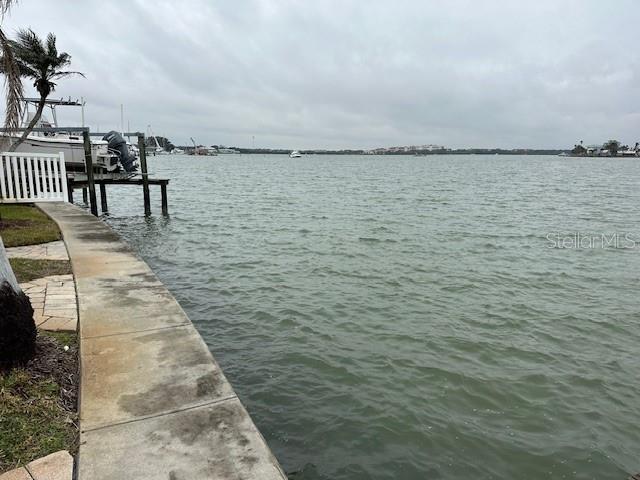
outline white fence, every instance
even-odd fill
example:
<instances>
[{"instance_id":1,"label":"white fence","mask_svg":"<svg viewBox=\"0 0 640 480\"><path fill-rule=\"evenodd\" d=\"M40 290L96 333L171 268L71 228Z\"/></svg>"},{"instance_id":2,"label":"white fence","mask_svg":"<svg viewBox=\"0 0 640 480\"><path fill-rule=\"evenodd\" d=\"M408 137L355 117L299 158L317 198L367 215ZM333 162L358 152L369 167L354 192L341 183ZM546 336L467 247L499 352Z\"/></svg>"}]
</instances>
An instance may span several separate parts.
<instances>
[{"instance_id":1,"label":"white fence","mask_svg":"<svg viewBox=\"0 0 640 480\"><path fill-rule=\"evenodd\" d=\"M0 203L20 203L54 201L68 201L67 181L64 157L63 151L58 154L24 153L20 152L1 152L0 157Z\"/></svg>"}]
</instances>

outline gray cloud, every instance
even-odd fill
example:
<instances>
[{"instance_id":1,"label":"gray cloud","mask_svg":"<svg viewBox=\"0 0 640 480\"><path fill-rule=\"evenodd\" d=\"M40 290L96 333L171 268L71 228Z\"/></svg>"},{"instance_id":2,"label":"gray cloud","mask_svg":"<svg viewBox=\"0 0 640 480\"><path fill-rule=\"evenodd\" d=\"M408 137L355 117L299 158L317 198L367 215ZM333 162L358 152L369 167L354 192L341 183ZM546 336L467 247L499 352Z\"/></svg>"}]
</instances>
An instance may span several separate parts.
<instances>
[{"instance_id":1,"label":"gray cloud","mask_svg":"<svg viewBox=\"0 0 640 480\"><path fill-rule=\"evenodd\" d=\"M640 59L636 48L640 36L634 22L640 15L640 4L633 0L620 0L611 4L597 0L540 0L528 3L499 0L296 1L292 0L111 2L59 0L52 2L20 1L3 24L9 32L28 25L44 36L50 30L57 34L59 48L73 55L73 67L86 73L88 78L62 81L55 96L86 97L88 123L103 130L119 127L121 102L133 129L144 130L147 124L179 144L188 144L190 135L205 144L250 145L254 135L257 146L295 148L371 147L410 144L437 143L451 146L566 147L581 139L591 144L615 137L630 143L640 139ZM71 124L79 121L79 112L66 112L62 117Z\"/></svg>"}]
</instances>

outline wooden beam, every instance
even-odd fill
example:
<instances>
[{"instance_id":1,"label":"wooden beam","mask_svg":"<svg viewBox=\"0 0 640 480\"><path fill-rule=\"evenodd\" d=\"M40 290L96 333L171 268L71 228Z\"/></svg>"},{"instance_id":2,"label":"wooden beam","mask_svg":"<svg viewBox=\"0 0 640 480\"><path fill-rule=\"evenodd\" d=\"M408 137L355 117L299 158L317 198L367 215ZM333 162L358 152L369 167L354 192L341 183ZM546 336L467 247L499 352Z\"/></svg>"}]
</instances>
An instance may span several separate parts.
<instances>
[{"instance_id":1,"label":"wooden beam","mask_svg":"<svg viewBox=\"0 0 640 480\"><path fill-rule=\"evenodd\" d=\"M167 190L167 185L168 184L165 183L161 184L161 194L162 210L162 214L166 216L167 214L168 216L168 211Z\"/></svg>"},{"instance_id":2,"label":"wooden beam","mask_svg":"<svg viewBox=\"0 0 640 480\"><path fill-rule=\"evenodd\" d=\"M73 195L73 188L71 179L67 177L66 182L67 180L67 182L68 202L72 204L73 204L74 200Z\"/></svg>"},{"instance_id":3,"label":"wooden beam","mask_svg":"<svg viewBox=\"0 0 640 480\"><path fill-rule=\"evenodd\" d=\"M147 164L146 157L146 153L145 136L141 133L138 137L138 145L140 158L141 172L142 176L143 194L145 216L151 216L149 184Z\"/></svg>"},{"instance_id":4,"label":"wooden beam","mask_svg":"<svg viewBox=\"0 0 640 480\"><path fill-rule=\"evenodd\" d=\"M88 131L83 131L83 136L85 155L85 166L89 191L90 208L91 212L94 216L98 216L98 212L95 188L93 167L92 158L91 145Z\"/></svg>"},{"instance_id":5,"label":"wooden beam","mask_svg":"<svg viewBox=\"0 0 640 480\"><path fill-rule=\"evenodd\" d=\"M108 213L107 197L106 188L106 187L104 183L100 183L99 185L100 189L101 209L103 214Z\"/></svg>"}]
</instances>

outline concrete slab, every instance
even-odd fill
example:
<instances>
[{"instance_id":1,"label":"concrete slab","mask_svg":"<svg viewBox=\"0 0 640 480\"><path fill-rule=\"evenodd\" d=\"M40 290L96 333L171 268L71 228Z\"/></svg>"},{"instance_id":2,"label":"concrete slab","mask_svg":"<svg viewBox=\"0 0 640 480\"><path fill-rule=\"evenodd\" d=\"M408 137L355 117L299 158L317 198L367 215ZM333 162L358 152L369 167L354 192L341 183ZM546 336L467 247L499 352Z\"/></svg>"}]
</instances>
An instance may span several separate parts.
<instances>
[{"instance_id":1,"label":"concrete slab","mask_svg":"<svg viewBox=\"0 0 640 480\"><path fill-rule=\"evenodd\" d=\"M166 479L285 480L284 474L201 338L178 303L145 263L101 221L73 205L48 203L37 205L58 224L63 234L75 275L79 315L81 368L80 417L81 439L79 450L77 480L90 480L106 478ZM56 308L61 302L49 301L49 312L63 311Z\"/></svg>"},{"instance_id":2,"label":"concrete slab","mask_svg":"<svg viewBox=\"0 0 640 480\"><path fill-rule=\"evenodd\" d=\"M67 451L60 451L29 463L26 468L34 480L72 480L74 463L73 458Z\"/></svg>"},{"instance_id":3,"label":"concrete slab","mask_svg":"<svg viewBox=\"0 0 640 480\"><path fill-rule=\"evenodd\" d=\"M46 243L33 245L7 248L6 253L9 258L45 259L46 260L67 260L69 259L65 245L63 241L55 241Z\"/></svg>"},{"instance_id":4,"label":"concrete slab","mask_svg":"<svg viewBox=\"0 0 640 480\"><path fill-rule=\"evenodd\" d=\"M235 394L195 328L190 324L185 326L125 335L118 335L84 339L82 343L82 377L80 397L80 420L83 430L96 428L100 426L127 421L140 417L152 416L231 397Z\"/></svg>"},{"instance_id":5,"label":"concrete slab","mask_svg":"<svg viewBox=\"0 0 640 480\"><path fill-rule=\"evenodd\" d=\"M285 476L237 397L225 401L171 414L81 433L81 449L78 465L79 478L94 479L129 478L139 480L163 479L180 480L238 480L242 479L285 480Z\"/></svg>"},{"instance_id":6,"label":"concrete slab","mask_svg":"<svg viewBox=\"0 0 640 480\"><path fill-rule=\"evenodd\" d=\"M141 284L131 284L127 282L107 281L101 287L85 289L88 293L79 297L79 306L80 316L83 320L80 325L80 334L83 338L136 332L154 329L190 324L189 320L182 309L163 285L145 286Z\"/></svg>"},{"instance_id":7,"label":"concrete slab","mask_svg":"<svg viewBox=\"0 0 640 480\"><path fill-rule=\"evenodd\" d=\"M78 323L76 318L67 318L51 316L46 318L41 323L37 324L38 328L49 331L54 331L77 332L77 323Z\"/></svg>"},{"instance_id":8,"label":"concrete slab","mask_svg":"<svg viewBox=\"0 0 640 480\"><path fill-rule=\"evenodd\" d=\"M15 469L0 475L0 480L33 480L31 476L23 466L19 468Z\"/></svg>"}]
</instances>

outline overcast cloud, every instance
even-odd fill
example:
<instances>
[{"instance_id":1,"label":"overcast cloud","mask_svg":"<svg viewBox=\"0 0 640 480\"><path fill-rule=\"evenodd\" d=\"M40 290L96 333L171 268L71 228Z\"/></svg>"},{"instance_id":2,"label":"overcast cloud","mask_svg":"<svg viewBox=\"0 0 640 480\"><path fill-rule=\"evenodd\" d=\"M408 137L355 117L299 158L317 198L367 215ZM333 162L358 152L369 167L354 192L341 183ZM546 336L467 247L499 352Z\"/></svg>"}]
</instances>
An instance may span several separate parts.
<instances>
[{"instance_id":1,"label":"overcast cloud","mask_svg":"<svg viewBox=\"0 0 640 480\"><path fill-rule=\"evenodd\" d=\"M72 54L74 67L88 77L61 81L54 97L85 97L87 122L92 128L119 129L121 102L133 130L145 130L150 123L156 134L167 136L176 144L187 145L192 135L198 143L250 146L254 135L256 147L311 148L357 148L434 143L455 147L568 147L580 140L596 144L615 137L628 144L640 140L640 83L639 34L640 4L637 0L538 0L529 2L500 0L295 1L291 0L141 1L136 2L21 0L2 24L10 36L19 27L30 27L43 36L50 31L57 35L59 49ZM63 117L68 123L79 124L80 112L67 110Z\"/></svg>"}]
</instances>

